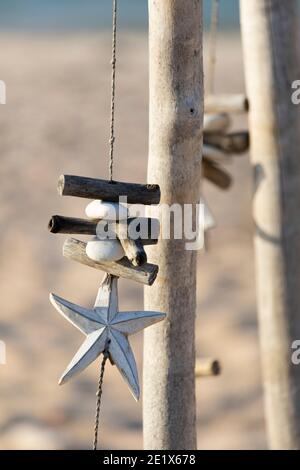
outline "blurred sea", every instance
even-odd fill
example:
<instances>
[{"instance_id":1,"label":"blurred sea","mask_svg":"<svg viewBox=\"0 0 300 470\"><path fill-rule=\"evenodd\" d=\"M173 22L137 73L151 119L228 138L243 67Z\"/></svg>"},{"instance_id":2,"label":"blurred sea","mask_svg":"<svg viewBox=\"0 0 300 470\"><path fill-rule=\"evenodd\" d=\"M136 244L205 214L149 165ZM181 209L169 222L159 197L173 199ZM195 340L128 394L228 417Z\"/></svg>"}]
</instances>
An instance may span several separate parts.
<instances>
[{"instance_id":1,"label":"blurred sea","mask_svg":"<svg viewBox=\"0 0 300 470\"><path fill-rule=\"evenodd\" d=\"M91 30L109 28L111 23L111 6L112 0L0 0L0 30L35 31L45 31L84 30ZM119 27L124 28L146 29L148 20L147 9L148 0L119 0ZM220 29L234 29L238 27L239 9L239 0L221 0L221 16ZM211 5L211 0L204 0L204 14L206 26L209 24Z\"/></svg>"}]
</instances>

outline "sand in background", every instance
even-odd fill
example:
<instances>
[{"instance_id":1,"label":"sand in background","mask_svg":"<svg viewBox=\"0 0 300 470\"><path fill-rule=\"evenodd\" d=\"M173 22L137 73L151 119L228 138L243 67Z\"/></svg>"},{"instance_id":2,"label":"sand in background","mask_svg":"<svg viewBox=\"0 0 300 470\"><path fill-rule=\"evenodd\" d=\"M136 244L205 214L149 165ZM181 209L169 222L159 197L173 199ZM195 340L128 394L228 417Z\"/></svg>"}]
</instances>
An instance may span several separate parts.
<instances>
[{"instance_id":1,"label":"sand in background","mask_svg":"<svg viewBox=\"0 0 300 470\"><path fill-rule=\"evenodd\" d=\"M102 274L62 258L61 251L64 236L49 235L46 228L49 217L56 213L71 216L83 217L86 201L56 196L56 184L59 174L66 173L105 177L108 173L108 153L110 78L110 36L84 34L55 37L36 36L32 37L1 36L0 79L7 83L7 106L0 106L1 206L0 338L7 343L7 366L0 366L0 448L87 448L91 446L98 364L94 364L78 378L63 387L57 385L58 378L83 340L82 335L56 313L47 299L50 291L83 305L92 305ZM229 169L236 180L231 192L222 192L204 184L204 194L218 222L218 228L211 233L208 252L199 254L198 271L197 354L202 357L217 357L223 362L223 373L220 378L204 379L197 382L198 415L197 419L199 449L258 449L266 447L264 430L255 302L251 210L251 170L247 157L237 157ZM141 34L124 35L119 42L119 53L117 95L117 132L115 178L143 183L146 179L148 136L148 75L147 38ZM138 449L142 447L141 404L136 404L118 373L109 366L105 379L100 437L104 448ZM218 92L243 92L243 79L240 44L237 37L222 37L219 41ZM125 281L120 281L120 308L143 308L142 287ZM141 377L142 335L132 338ZM245 120L236 120L237 129L244 126Z\"/></svg>"}]
</instances>

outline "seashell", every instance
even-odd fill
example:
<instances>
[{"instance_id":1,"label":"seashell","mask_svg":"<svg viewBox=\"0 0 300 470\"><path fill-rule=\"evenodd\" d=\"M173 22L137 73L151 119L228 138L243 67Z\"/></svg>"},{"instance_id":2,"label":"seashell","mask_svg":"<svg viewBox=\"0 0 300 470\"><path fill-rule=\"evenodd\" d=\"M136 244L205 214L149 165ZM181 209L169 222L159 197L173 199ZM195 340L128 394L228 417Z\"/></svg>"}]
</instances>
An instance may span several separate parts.
<instances>
[{"instance_id":1,"label":"seashell","mask_svg":"<svg viewBox=\"0 0 300 470\"><path fill-rule=\"evenodd\" d=\"M112 239L100 240L96 237L95 237L87 243L86 248L86 253L89 258L96 262L107 262L116 261L122 259L125 255L124 251L120 243L117 239Z\"/></svg>"},{"instance_id":2,"label":"seashell","mask_svg":"<svg viewBox=\"0 0 300 470\"><path fill-rule=\"evenodd\" d=\"M88 218L93 219L103 219L107 220L112 221L127 219L128 215L128 211L127 207L123 205L118 203L106 202L99 200L95 200L90 203L86 206L85 212Z\"/></svg>"}]
</instances>

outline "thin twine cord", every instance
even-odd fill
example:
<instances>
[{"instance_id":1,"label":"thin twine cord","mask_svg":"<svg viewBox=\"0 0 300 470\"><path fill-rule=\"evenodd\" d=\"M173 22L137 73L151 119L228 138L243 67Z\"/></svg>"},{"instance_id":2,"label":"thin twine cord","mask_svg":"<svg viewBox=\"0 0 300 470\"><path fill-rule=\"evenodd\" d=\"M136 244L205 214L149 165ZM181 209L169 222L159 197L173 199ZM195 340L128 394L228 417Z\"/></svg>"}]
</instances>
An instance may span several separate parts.
<instances>
[{"instance_id":1,"label":"thin twine cord","mask_svg":"<svg viewBox=\"0 0 300 470\"><path fill-rule=\"evenodd\" d=\"M117 37L117 0L113 0L113 14L112 37L112 58L111 63L112 67L111 86L111 108L110 131L110 138L109 142L110 146L109 167L109 176L110 182L113 182L113 174L114 154L115 132L115 101L116 79L116 59Z\"/></svg>"},{"instance_id":2,"label":"thin twine cord","mask_svg":"<svg viewBox=\"0 0 300 470\"><path fill-rule=\"evenodd\" d=\"M110 146L109 159L109 176L110 182L113 182L114 145L115 141L115 101L116 79L116 62L117 28L117 0L113 0L113 11L112 18L113 16L112 33L112 58L111 63L112 67L111 82L111 105L110 128L110 138L109 142ZM103 357L100 369L99 379L98 383L96 408L95 417L94 433L93 450L96 451L98 446L98 441L100 418L101 404L103 389L103 382L106 363L109 357L107 347L103 353Z\"/></svg>"},{"instance_id":3,"label":"thin twine cord","mask_svg":"<svg viewBox=\"0 0 300 470\"><path fill-rule=\"evenodd\" d=\"M212 0L212 11L211 18L210 35L209 56L208 79L208 90L209 94L213 94L215 90L215 80L216 60L217 38L218 27L219 23L219 16L220 4L219 0Z\"/></svg>"},{"instance_id":4,"label":"thin twine cord","mask_svg":"<svg viewBox=\"0 0 300 470\"><path fill-rule=\"evenodd\" d=\"M106 363L109 357L108 351L106 350L103 354L103 359L101 365L99 379L98 384L98 388L96 396L97 396L96 408L95 417L94 433L93 450L96 451L98 446L98 438L99 430L100 416L101 404L103 388L103 383L105 368Z\"/></svg>"}]
</instances>

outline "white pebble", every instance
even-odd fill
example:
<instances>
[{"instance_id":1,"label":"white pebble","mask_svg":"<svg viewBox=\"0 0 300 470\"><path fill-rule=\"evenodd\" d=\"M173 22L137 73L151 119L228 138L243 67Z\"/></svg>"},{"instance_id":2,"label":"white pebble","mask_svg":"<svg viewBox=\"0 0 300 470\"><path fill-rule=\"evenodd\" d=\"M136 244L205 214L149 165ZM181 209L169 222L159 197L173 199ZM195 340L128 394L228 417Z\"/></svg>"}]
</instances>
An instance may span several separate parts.
<instances>
[{"instance_id":1,"label":"white pebble","mask_svg":"<svg viewBox=\"0 0 300 470\"><path fill-rule=\"evenodd\" d=\"M104 240L100 240L95 237L87 243L86 249L86 253L88 257L92 260L96 262L107 262L116 261L122 259L125 255L124 251L120 243L117 239L109 240L111 239Z\"/></svg>"},{"instance_id":2,"label":"white pebble","mask_svg":"<svg viewBox=\"0 0 300 470\"><path fill-rule=\"evenodd\" d=\"M88 218L93 219L103 219L107 220L112 221L127 219L128 215L128 209L123 205L118 203L106 202L99 200L95 200L90 203L86 206L85 212Z\"/></svg>"}]
</instances>

